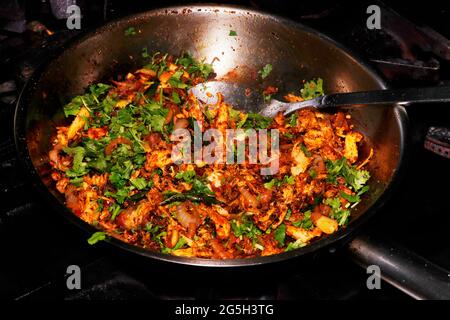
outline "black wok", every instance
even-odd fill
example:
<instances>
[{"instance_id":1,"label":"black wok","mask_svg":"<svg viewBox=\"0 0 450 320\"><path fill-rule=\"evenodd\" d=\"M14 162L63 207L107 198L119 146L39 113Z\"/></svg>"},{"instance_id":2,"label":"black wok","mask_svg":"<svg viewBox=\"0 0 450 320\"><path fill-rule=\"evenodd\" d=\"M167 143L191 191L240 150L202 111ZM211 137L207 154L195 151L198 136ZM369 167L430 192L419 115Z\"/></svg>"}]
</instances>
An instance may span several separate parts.
<instances>
[{"instance_id":1,"label":"black wok","mask_svg":"<svg viewBox=\"0 0 450 320\"><path fill-rule=\"evenodd\" d=\"M58 211L85 230L93 232L93 228L73 215L64 205L64 198L56 189L50 177L47 154L50 147L50 138L55 131L56 126L64 122L62 105L72 97L81 93L91 84L100 81L107 81L115 75L144 64L141 52L145 46L149 52L160 51L177 55L187 50L197 58L212 62L218 77L232 76L233 80L245 83L255 89L261 89L269 84L277 86L281 94L298 90L302 80L317 77L324 78L326 92L360 91L386 88L384 82L364 63L337 43L314 30L282 18L247 9L213 5L203 6L176 7L151 11L116 21L79 37L53 57L47 65L33 75L24 88L17 106L15 121L15 133L18 152L35 185ZM353 212L353 217L348 227L298 250L272 256L237 260L212 260L177 257L149 251L124 243L116 239L108 240L114 246L145 257L173 263L206 267L242 267L273 263L310 255L320 249L334 247L339 243L349 239L362 224L367 221L386 200L399 171L404 153L407 116L402 106L394 106L390 108L380 107L363 108L351 111L357 129L368 138L364 152L373 146L375 155L368 168L371 172L370 191ZM268 62L274 66L271 75L265 82L255 80L257 71ZM138 34L125 37L124 30L133 26ZM238 37L228 37L230 29L237 31Z\"/></svg>"}]
</instances>

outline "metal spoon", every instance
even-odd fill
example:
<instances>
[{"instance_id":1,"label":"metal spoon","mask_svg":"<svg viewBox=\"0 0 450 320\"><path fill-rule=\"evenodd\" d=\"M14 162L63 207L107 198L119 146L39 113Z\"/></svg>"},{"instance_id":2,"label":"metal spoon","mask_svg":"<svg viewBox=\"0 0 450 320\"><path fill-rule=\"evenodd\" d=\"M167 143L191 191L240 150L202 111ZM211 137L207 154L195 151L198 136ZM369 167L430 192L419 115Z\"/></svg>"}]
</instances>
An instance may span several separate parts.
<instances>
[{"instance_id":1,"label":"metal spoon","mask_svg":"<svg viewBox=\"0 0 450 320\"><path fill-rule=\"evenodd\" d=\"M402 104L417 103L442 102L450 102L450 86L381 90L344 93L336 93L323 96L310 100L306 100L301 102L289 103L273 99L266 102L261 92L249 92L239 84L222 81L210 81L192 87L189 91L193 93L199 100L208 105L215 105L218 101L217 93L222 93L226 102L241 110L248 111L260 110L259 113L264 116L274 118L280 111L286 115L303 108L310 107L321 109L332 107L354 105L372 105L402 103Z\"/></svg>"}]
</instances>

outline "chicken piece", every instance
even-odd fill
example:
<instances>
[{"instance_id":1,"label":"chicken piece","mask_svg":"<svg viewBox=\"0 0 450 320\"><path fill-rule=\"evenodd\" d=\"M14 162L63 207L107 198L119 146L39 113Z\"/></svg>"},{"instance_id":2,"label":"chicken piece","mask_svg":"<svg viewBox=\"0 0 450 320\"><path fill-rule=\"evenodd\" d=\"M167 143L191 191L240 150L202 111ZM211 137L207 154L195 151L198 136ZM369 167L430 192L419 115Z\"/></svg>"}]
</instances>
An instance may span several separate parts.
<instances>
[{"instance_id":1,"label":"chicken piece","mask_svg":"<svg viewBox=\"0 0 450 320\"><path fill-rule=\"evenodd\" d=\"M259 201L257 196L253 194L245 188L243 187L239 187L240 197L240 201L242 208L248 211L252 212L256 210L259 205Z\"/></svg>"},{"instance_id":2,"label":"chicken piece","mask_svg":"<svg viewBox=\"0 0 450 320\"><path fill-rule=\"evenodd\" d=\"M344 155L349 162L352 163L356 162L358 158L358 152L357 143L361 141L364 137L358 132L351 132L345 136L345 144Z\"/></svg>"},{"instance_id":3,"label":"chicken piece","mask_svg":"<svg viewBox=\"0 0 450 320\"><path fill-rule=\"evenodd\" d=\"M217 238L222 239L224 240L229 238L230 234L231 227L229 221L214 210L208 209L210 210L207 210L209 218L212 220L215 226L216 234Z\"/></svg>"},{"instance_id":4,"label":"chicken piece","mask_svg":"<svg viewBox=\"0 0 450 320\"><path fill-rule=\"evenodd\" d=\"M88 175L84 176L84 182L85 182L90 186L104 187L107 184L108 180L108 174L97 174L95 175L90 176Z\"/></svg>"},{"instance_id":5,"label":"chicken piece","mask_svg":"<svg viewBox=\"0 0 450 320\"><path fill-rule=\"evenodd\" d=\"M145 166L145 169L150 172L157 168L164 169L164 168L172 163L171 152L170 150L163 150L159 151L154 151L150 153L147 153L147 158Z\"/></svg>"},{"instance_id":6,"label":"chicken piece","mask_svg":"<svg viewBox=\"0 0 450 320\"><path fill-rule=\"evenodd\" d=\"M260 238L261 244L264 248L261 253L261 256L266 256L275 254L279 253L283 251L283 249L279 248L279 246L278 241L277 241L270 235L264 235Z\"/></svg>"},{"instance_id":7,"label":"chicken piece","mask_svg":"<svg viewBox=\"0 0 450 320\"><path fill-rule=\"evenodd\" d=\"M318 129L318 124L315 112L311 110L307 109L303 109L299 111L298 110L297 129L301 132L313 129Z\"/></svg>"},{"instance_id":8,"label":"chicken piece","mask_svg":"<svg viewBox=\"0 0 450 320\"><path fill-rule=\"evenodd\" d=\"M217 115L215 118L213 127L218 130L222 133L222 137L226 137L226 130L228 127L228 123L229 113L228 111L230 107L225 103L220 103L218 108Z\"/></svg>"},{"instance_id":9,"label":"chicken piece","mask_svg":"<svg viewBox=\"0 0 450 320\"><path fill-rule=\"evenodd\" d=\"M338 229L338 225L337 221L328 217L317 212L313 212L311 215L311 219L316 227L326 234L331 234L337 231Z\"/></svg>"},{"instance_id":10,"label":"chicken piece","mask_svg":"<svg viewBox=\"0 0 450 320\"><path fill-rule=\"evenodd\" d=\"M129 104L130 104L131 100L132 99L122 99L117 102L115 106L116 106L116 107L121 109L125 107Z\"/></svg>"},{"instance_id":11,"label":"chicken piece","mask_svg":"<svg viewBox=\"0 0 450 320\"><path fill-rule=\"evenodd\" d=\"M282 195L285 203L288 204L292 203L293 202L295 198L294 191L294 186L290 185L284 185L282 191Z\"/></svg>"},{"instance_id":12,"label":"chicken piece","mask_svg":"<svg viewBox=\"0 0 450 320\"><path fill-rule=\"evenodd\" d=\"M69 141L73 139L78 132L84 127L86 117L89 117L89 112L86 107L82 107L73 121L70 126L67 132L67 138Z\"/></svg>"},{"instance_id":13,"label":"chicken piece","mask_svg":"<svg viewBox=\"0 0 450 320\"><path fill-rule=\"evenodd\" d=\"M288 93L288 94L284 96L284 99L288 102L300 102L305 100L299 96L297 96L291 93Z\"/></svg>"},{"instance_id":14,"label":"chicken piece","mask_svg":"<svg viewBox=\"0 0 450 320\"><path fill-rule=\"evenodd\" d=\"M104 128L89 128L88 131L88 137L92 139L98 139L103 137L107 135L108 132L107 127L102 127Z\"/></svg>"},{"instance_id":15,"label":"chicken piece","mask_svg":"<svg viewBox=\"0 0 450 320\"><path fill-rule=\"evenodd\" d=\"M134 73L140 74L139 75L146 80L148 80L156 77L157 75L155 71L150 69L143 68L138 70Z\"/></svg>"},{"instance_id":16,"label":"chicken piece","mask_svg":"<svg viewBox=\"0 0 450 320\"><path fill-rule=\"evenodd\" d=\"M171 248L175 247L179 239L179 232L176 221L171 220L173 221L167 226L167 234L165 238L165 241L166 247Z\"/></svg>"},{"instance_id":17,"label":"chicken piece","mask_svg":"<svg viewBox=\"0 0 450 320\"><path fill-rule=\"evenodd\" d=\"M263 213L254 214L253 219L255 223L261 230L266 231L274 222L278 215L278 208L274 206L273 205L270 209Z\"/></svg>"},{"instance_id":18,"label":"chicken piece","mask_svg":"<svg viewBox=\"0 0 450 320\"><path fill-rule=\"evenodd\" d=\"M321 236L322 232L319 228L315 228L312 230L307 230L302 228L298 228L291 225L287 225L286 228L286 234L297 240L299 240L303 242L303 243L307 243L311 241L313 238Z\"/></svg>"},{"instance_id":19,"label":"chicken piece","mask_svg":"<svg viewBox=\"0 0 450 320\"><path fill-rule=\"evenodd\" d=\"M57 180L56 186L57 190L62 193L64 193L67 186L70 181L69 179L64 177L58 181Z\"/></svg>"},{"instance_id":20,"label":"chicken piece","mask_svg":"<svg viewBox=\"0 0 450 320\"><path fill-rule=\"evenodd\" d=\"M291 156L293 160L296 165L291 167L291 174L295 176L296 176L306 171L310 162L310 158L307 157L301 148L299 143L295 144L291 152Z\"/></svg>"},{"instance_id":21,"label":"chicken piece","mask_svg":"<svg viewBox=\"0 0 450 320\"><path fill-rule=\"evenodd\" d=\"M159 79L161 83L161 85L163 85L164 86L169 80L175 72L176 71L166 71L168 72L163 72L159 77Z\"/></svg>"},{"instance_id":22,"label":"chicken piece","mask_svg":"<svg viewBox=\"0 0 450 320\"><path fill-rule=\"evenodd\" d=\"M125 229L130 230L135 229L147 222L148 215L153 208L153 207L149 202L145 201L141 201L137 207L130 207L122 211L116 219L118 224Z\"/></svg>"},{"instance_id":23,"label":"chicken piece","mask_svg":"<svg viewBox=\"0 0 450 320\"><path fill-rule=\"evenodd\" d=\"M229 259L233 258L233 255L225 249L225 248L220 241L216 239L212 239L210 242L210 245L213 251L213 256L214 258L225 259Z\"/></svg>"},{"instance_id":24,"label":"chicken piece","mask_svg":"<svg viewBox=\"0 0 450 320\"><path fill-rule=\"evenodd\" d=\"M176 256L187 257L193 257L195 256L194 252L192 248L187 248L183 249L178 249L171 252L172 254Z\"/></svg>"},{"instance_id":25,"label":"chicken piece","mask_svg":"<svg viewBox=\"0 0 450 320\"><path fill-rule=\"evenodd\" d=\"M207 178L207 179L213 187L218 188L219 188L222 186L223 174L220 172L216 170L209 174Z\"/></svg>"}]
</instances>

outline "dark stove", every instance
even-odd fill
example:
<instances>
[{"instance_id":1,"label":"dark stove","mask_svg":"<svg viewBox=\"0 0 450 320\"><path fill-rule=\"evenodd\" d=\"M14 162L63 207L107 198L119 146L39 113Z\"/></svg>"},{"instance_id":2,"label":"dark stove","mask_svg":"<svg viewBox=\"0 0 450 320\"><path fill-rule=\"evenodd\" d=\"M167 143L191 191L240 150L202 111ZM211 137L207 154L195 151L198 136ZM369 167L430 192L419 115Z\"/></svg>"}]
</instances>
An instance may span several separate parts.
<instances>
[{"instance_id":1,"label":"dark stove","mask_svg":"<svg viewBox=\"0 0 450 320\"><path fill-rule=\"evenodd\" d=\"M78 300L83 299L194 299L341 299L362 300L409 299L407 295L384 281L380 290L369 290L366 285L367 273L353 262L346 250L339 250L316 258L312 263L298 266L298 271L268 275L261 281L251 282L240 276L231 282L218 280L199 284L194 278L190 281L174 281L167 277L161 276L157 266L137 267L132 261L119 257L106 246L89 246L86 241L86 235L67 222L42 201L27 182L16 157L13 134L13 119L15 104L23 84L50 52L75 36L79 32L67 30L59 8L67 1L8 1L0 0L0 54L1 60L0 89L0 249L2 260L0 267L0 298L21 300L52 299ZM283 15L319 30L347 46L380 71L393 87L450 84L450 11L431 0L426 7L410 2L408 7L372 1L321 1L317 4L300 4L296 1L254 0L239 3L255 8ZM424 148L429 127L450 127L450 107L443 105L421 105L408 107L410 122L410 140L404 176L397 190L385 207L366 227L366 232L401 245L450 271L450 187L450 160ZM98 0L94 1L76 1L83 11L82 30L88 30L106 21L137 12L168 5L168 1L130 1ZM382 7L383 23L382 30L367 30L365 22L367 18L366 9L371 3ZM79 290L68 290L66 284L68 265L78 265L81 269L83 287ZM184 276L180 272L175 278Z\"/></svg>"}]
</instances>

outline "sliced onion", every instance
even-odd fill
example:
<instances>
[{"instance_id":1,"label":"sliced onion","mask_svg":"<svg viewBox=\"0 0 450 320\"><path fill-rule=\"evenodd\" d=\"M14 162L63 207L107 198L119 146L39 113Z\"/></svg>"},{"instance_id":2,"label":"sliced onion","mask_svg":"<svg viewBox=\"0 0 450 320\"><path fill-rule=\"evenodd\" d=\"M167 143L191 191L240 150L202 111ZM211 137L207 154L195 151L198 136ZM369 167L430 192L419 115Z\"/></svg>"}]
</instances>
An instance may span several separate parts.
<instances>
[{"instance_id":1,"label":"sliced onion","mask_svg":"<svg viewBox=\"0 0 450 320\"><path fill-rule=\"evenodd\" d=\"M201 224L201 220L199 216L194 212L195 213L190 213L189 214L187 205L185 203L178 205L176 208L175 216L178 222L184 227L190 229L190 230L195 229Z\"/></svg>"}]
</instances>

